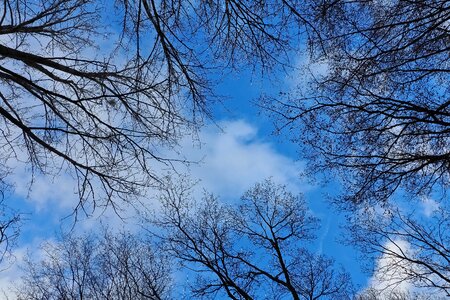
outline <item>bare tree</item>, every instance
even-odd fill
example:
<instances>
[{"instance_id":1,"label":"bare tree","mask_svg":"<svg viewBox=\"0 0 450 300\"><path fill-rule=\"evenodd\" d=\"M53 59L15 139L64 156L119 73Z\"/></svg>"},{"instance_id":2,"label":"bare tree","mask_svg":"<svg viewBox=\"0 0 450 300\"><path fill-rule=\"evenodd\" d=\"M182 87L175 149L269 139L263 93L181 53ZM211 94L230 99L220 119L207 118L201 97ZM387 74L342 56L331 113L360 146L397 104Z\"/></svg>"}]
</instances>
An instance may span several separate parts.
<instances>
[{"instance_id":1,"label":"bare tree","mask_svg":"<svg viewBox=\"0 0 450 300\"><path fill-rule=\"evenodd\" d=\"M155 161L167 163L166 158L158 154L158 149L164 145L173 145L180 134L181 126L188 127L191 123L181 112L182 107L176 100L175 87L166 80L159 62L144 61L135 55L130 58L119 52L101 48L101 43L107 44L108 27L113 24L102 23L100 2L82 0L22 1L9 0L2 3L2 17L0 21L0 32L3 43L0 47L0 83L1 146L2 160L18 159L30 163L33 172L57 174L68 169L78 182L79 206L84 208L85 199L101 200L100 205L114 204L113 198L129 199L126 196L139 194L141 188L158 182ZM113 50L123 44L120 40L111 42Z\"/></svg>"},{"instance_id":2,"label":"bare tree","mask_svg":"<svg viewBox=\"0 0 450 300\"><path fill-rule=\"evenodd\" d=\"M346 183L347 199L356 202L372 200L385 201L399 188L421 195L438 191L444 194L449 181L449 91L447 83L449 79L449 33L450 5L448 1L377 1L310 1L308 13L315 30L311 39L312 62L320 62L328 66L325 74L314 76L307 87L303 86L300 94L287 95L289 99L283 99L268 103L268 107L279 117L279 128L291 128L294 139L301 142L307 155L315 161L314 168L334 168L343 172Z\"/></svg>"},{"instance_id":3,"label":"bare tree","mask_svg":"<svg viewBox=\"0 0 450 300\"><path fill-rule=\"evenodd\" d=\"M162 197L163 209L162 215L156 221L158 234L162 240L164 249L184 267L197 275L197 280L191 284L192 294L197 297L227 296L232 299L351 299L351 282L347 273L334 267L334 261L321 255L316 255L307 250L310 241L314 239L313 232L317 225L317 221L308 211L302 198L289 193L284 186L277 185L268 180L255 186L243 195L238 205L223 205L212 195L206 195L200 203L187 200L189 196L188 189L181 187L167 190L166 194Z\"/></svg>"},{"instance_id":4,"label":"bare tree","mask_svg":"<svg viewBox=\"0 0 450 300\"><path fill-rule=\"evenodd\" d=\"M450 219L447 210L442 207L431 217L424 218L417 213L407 214L398 210L393 210L390 215L379 216L375 214L362 216L352 224L352 243L359 247L365 258L373 259L377 262L371 270L375 273L376 279L381 285L374 288L393 289L402 284L406 283L419 290L424 287L428 294L433 295L433 299L450 295L450 277L449 268L450 254L449 247L450 237L448 231Z\"/></svg>"},{"instance_id":5,"label":"bare tree","mask_svg":"<svg viewBox=\"0 0 450 300\"><path fill-rule=\"evenodd\" d=\"M160 253L154 251L148 242L140 237L127 233L114 235L105 231L102 236L90 235L77 236L71 235L65 236L61 241L54 243L49 242L42 247L43 253L42 261L38 262L30 258L23 281L17 291L18 299L108 299L170 299L171 281L170 266L168 258Z\"/></svg>"},{"instance_id":6,"label":"bare tree","mask_svg":"<svg viewBox=\"0 0 450 300\"><path fill-rule=\"evenodd\" d=\"M79 208L85 209L86 200L93 200L93 207L100 205L116 205L115 199L129 200L142 192L144 187L160 184L161 168L171 168L174 161L184 161L184 157L164 153L164 149L172 149L183 134L190 133L201 125L203 116L210 116L208 103L212 101L213 85L210 79L219 74L244 65L265 70L277 63L285 63L294 40L300 33L299 25L291 29L291 24L302 24L302 20L293 8L296 2L277 2L228 0L224 2L210 1L183 1L121 0L114 3L91 0L6 0L1 4L0 21L0 59L2 63L0 69L0 139L2 169L7 169L11 162L18 159L29 163L33 172L56 175L69 171L78 182Z\"/></svg>"},{"instance_id":7,"label":"bare tree","mask_svg":"<svg viewBox=\"0 0 450 300\"><path fill-rule=\"evenodd\" d=\"M11 251L17 240L19 232L21 221L22 216L18 210L12 209L5 199L7 199L11 193L11 189L10 185L6 183L3 179L7 174L0 174L0 263L2 263L6 260L12 259L13 262L15 258L11 256Z\"/></svg>"},{"instance_id":8,"label":"bare tree","mask_svg":"<svg viewBox=\"0 0 450 300\"><path fill-rule=\"evenodd\" d=\"M387 295L381 294L380 291L372 288L369 288L356 296L355 300L424 300L439 299L443 300L443 297L438 297L435 295L423 294L406 292L398 291L393 291Z\"/></svg>"},{"instance_id":9,"label":"bare tree","mask_svg":"<svg viewBox=\"0 0 450 300\"><path fill-rule=\"evenodd\" d=\"M129 200L141 193L143 188L160 184L161 168L172 168L173 161L186 160L181 156L164 154L164 150L173 148L181 136L199 127L204 116L210 116L208 103L212 102L213 86L210 79L235 67L248 66L264 69L270 68L276 63L285 63L294 40L300 34L299 25L291 29L290 24L304 22L293 8L296 2L276 2L228 0L224 2L208 1L179 1L121 0L114 3L91 0L5 0L0 6L0 61L0 143L2 167L6 169L17 159L29 163L32 172L57 175L69 171L78 182L79 208L85 209L118 204L113 199Z\"/></svg>"},{"instance_id":10,"label":"bare tree","mask_svg":"<svg viewBox=\"0 0 450 300\"><path fill-rule=\"evenodd\" d=\"M19 235L19 229L21 222L21 215L16 211L11 209L8 205L4 204L2 199L0 203L0 263L2 263L6 260L12 260L13 263L15 258L11 255L11 251L16 244L17 238Z\"/></svg>"}]
</instances>

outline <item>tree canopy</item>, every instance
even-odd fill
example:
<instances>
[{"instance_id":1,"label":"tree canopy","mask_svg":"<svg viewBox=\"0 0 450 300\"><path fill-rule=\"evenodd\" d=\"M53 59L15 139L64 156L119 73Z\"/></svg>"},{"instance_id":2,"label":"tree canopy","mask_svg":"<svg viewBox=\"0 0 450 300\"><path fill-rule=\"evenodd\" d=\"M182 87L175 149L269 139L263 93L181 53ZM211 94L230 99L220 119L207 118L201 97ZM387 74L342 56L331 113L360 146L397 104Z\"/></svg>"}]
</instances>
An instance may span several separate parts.
<instances>
[{"instance_id":1,"label":"tree canopy","mask_svg":"<svg viewBox=\"0 0 450 300\"><path fill-rule=\"evenodd\" d=\"M313 161L315 168L343 170L347 190L346 199L356 203L365 201L384 202L399 188L410 191L413 196L423 196L438 191L445 194L449 178L448 158L449 78L449 20L450 7L447 1L312 1L311 12L317 34L312 39L311 62L320 62L326 66L326 72L312 77L308 86L302 86L299 93L290 93L287 98L268 101L267 105L279 118L278 127L291 127L294 140L301 141L304 150Z\"/></svg>"},{"instance_id":2,"label":"tree canopy","mask_svg":"<svg viewBox=\"0 0 450 300\"><path fill-rule=\"evenodd\" d=\"M210 103L214 102L213 76L243 66L260 69L268 69L276 63L286 61L292 38L299 34L299 30L287 28L300 20L288 2L230 1L222 2L126 0L113 2L77 0L8 0L1 3L0 34L2 42L0 46L0 65L1 169L7 171L15 160L25 161L33 172L55 175L67 171L78 181L79 208L113 205L120 199L127 201L140 194L146 187L159 185L164 168L171 168L173 162L187 160L183 156L166 150L176 147L178 141L184 134L194 134L204 118L210 116Z\"/></svg>"},{"instance_id":3,"label":"tree canopy","mask_svg":"<svg viewBox=\"0 0 450 300\"><path fill-rule=\"evenodd\" d=\"M221 203L215 196L208 194L200 201L194 201L189 194L189 189L180 185L168 190L162 196L163 211L152 221L157 227L154 231L155 236L160 238L164 252L180 262L182 266L193 271L193 276L197 275L197 280L190 285L194 297L227 297L231 299L259 299L263 298L276 299L352 299L353 287L348 273L341 268L335 266L333 259L321 254L313 253L310 248L318 222L310 213L301 195L297 196L289 192L285 186L279 185L270 180L266 180L249 189L237 203L228 205Z\"/></svg>"},{"instance_id":4,"label":"tree canopy","mask_svg":"<svg viewBox=\"0 0 450 300\"><path fill-rule=\"evenodd\" d=\"M74 179L78 200L74 210L91 214L97 207L117 209L124 202L133 203L153 187L161 188L162 210L153 220L147 220L160 247L199 278L191 289L193 295L202 297L225 296L234 299L250 299L262 297L305 299L349 299L354 296L347 272L335 268L332 258L311 252L308 247L317 224L302 200L269 180L259 184L245 193L237 205L225 204L209 193L199 201L193 201L184 186L165 185L165 171L189 160L177 145L183 137L195 135L206 118L214 119L212 105L218 98L215 88L223 75L243 68L279 76L278 68L293 68L293 58L300 50L309 57L306 74L295 91L285 90L265 96L263 105L275 118L277 130L285 130L300 147L300 158L308 161L311 176L338 174L344 191L335 198L340 208L351 208L349 218L354 244L377 260L389 258L391 263L376 269L396 284L406 281L417 287L427 287L449 295L448 256L448 211L446 191L449 185L450 138L449 57L450 2L445 0L417 1L394 0L346 1L341 0L271 1L254 0L194 1L118 0L114 2L94 0L4 0L0 6L0 197L3 213L0 217L0 245L8 251L10 238L17 235L17 212L9 213L5 196L12 183L8 179L19 162L28 166L33 180L35 175L69 175ZM31 264L21 296L34 298L127 297L167 298L167 274L171 272L143 241L104 235L104 240L68 237L56 246L48 245L48 261L39 267ZM442 200L432 219L420 220L390 205L400 193L411 201L432 197ZM370 213L380 205L389 216L375 220ZM413 293L394 292L390 298L419 298ZM150 261L135 255L130 247L142 248ZM112 286L118 289L107 296L94 293L107 290ZM378 299L371 289L359 298ZM91 280L87 286L76 277L81 273ZM116 252L117 248L132 260L123 262ZM147 277L161 270L156 279ZM139 269L148 262L150 270ZM130 294L119 294L125 288Z\"/></svg>"},{"instance_id":5,"label":"tree canopy","mask_svg":"<svg viewBox=\"0 0 450 300\"><path fill-rule=\"evenodd\" d=\"M48 299L78 299L109 299L152 299L157 300L170 299L171 283L171 269L168 258L161 253L154 251L150 241L135 234L125 232L113 233L104 228L102 233L86 234L77 236L73 234L65 235L57 242L50 242L43 245L37 252L42 254L42 261L36 261L36 255L30 256L28 262L23 280L16 288L17 299L29 300Z\"/></svg>"}]
</instances>

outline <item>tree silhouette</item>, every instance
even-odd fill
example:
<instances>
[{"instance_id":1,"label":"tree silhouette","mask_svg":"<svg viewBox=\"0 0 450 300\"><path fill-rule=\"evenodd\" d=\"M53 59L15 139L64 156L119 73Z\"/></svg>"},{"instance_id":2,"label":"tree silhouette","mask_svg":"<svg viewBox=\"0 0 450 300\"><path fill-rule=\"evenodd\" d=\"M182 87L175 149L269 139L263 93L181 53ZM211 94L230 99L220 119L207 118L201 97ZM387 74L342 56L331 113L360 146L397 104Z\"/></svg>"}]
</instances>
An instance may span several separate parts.
<instances>
[{"instance_id":1,"label":"tree silhouette","mask_svg":"<svg viewBox=\"0 0 450 300\"><path fill-rule=\"evenodd\" d=\"M312 1L309 14L314 21L315 35L311 40L312 62L319 62L327 66L326 72L312 76L308 86L303 86L300 93L266 104L279 118L278 126L292 128L293 138L303 144L305 152L314 162L313 170L332 168L343 172L346 185L346 200L357 203L363 201L386 201L399 187L416 195L425 195L434 192L444 193L449 179L448 167L449 149L448 128L449 114L448 87L445 83L449 81L448 63L449 20L450 8L448 1Z\"/></svg>"},{"instance_id":2,"label":"tree silhouette","mask_svg":"<svg viewBox=\"0 0 450 300\"><path fill-rule=\"evenodd\" d=\"M375 214L365 215L355 219L351 226L351 240L354 245L359 248L364 257L368 259L374 259L378 261L373 270L380 284L377 288L392 289L403 283L407 283L420 291L420 288L425 288L426 294L433 295L433 299L440 297L448 296L450 292L450 276L448 268L449 254L448 250L450 239L448 232L449 221L448 210L441 206L429 217L423 216L419 212L409 213L403 212L398 209L391 210L389 214L382 216Z\"/></svg>"},{"instance_id":3,"label":"tree silhouette","mask_svg":"<svg viewBox=\"0 0 450 300\"><path fill-rule=\"evenodd\" d=\"M259 1L244 2L236 0L223 2L128 0L117 1L115 4L92 0L7 0L2 2L0 16L0 34L2 41L0 48L0 76L1 168L7 171L13 169L15 160L26 162L34 174L71 174L78 183L79 208L89 211L97 206L116 206L119 200L130 201L150 186L158 186L161 182L162 169L173 168L174 162L187 160L172 150L183 135L196 133L204 117L210 117L210 105L215 99L213 78L242 66L266 70L286 60L288 52L300 30L287 28L294 22L302 22L288 2L267 4Z\"/></svg>"},{"instance_id":4,"label":"tree silhouette","mask_svg":"<svg viewBox=\"0 0 450 300\"><path fill-rule=\"evenodd\" d=\"M36 261L36 257L30 257L22 283L18 286L16 291L18 299L110 299L170 299L171 283L171 277L169 259L165 256L153 250L148 240L142 238L137 235L128 233L112 234L106 230L100 235L86 234L79 236L73 235L66 235L58 242L54 243L50 242L42 246L43 257L41 261Z\"/></svg>"},{"instance_id":5,"label":"tree silhouette","mask_svg":"<svg viewBox=\"0 0 450 300\"><path fill-rule=\"evenodd\" d=\"M205 195L201 203L189 201L188 189L180 186L167 190L162 199L163 206L162 215L156 217L154 234L160 238L164 250L184 267L197 275L197 280L190 285L194 297L226 296L232 299L259 299L263 298L278 299L352 299L352 287L348 273L334 267L333 260L322 255L317 255L308 250L308 243L314 238L313 231L317 226L317 220L310 215L303 200L287 191L285 187L268 180L258 184L246 192L236 205L223 205L212 195Z\"/></svg>"}]
</instances>

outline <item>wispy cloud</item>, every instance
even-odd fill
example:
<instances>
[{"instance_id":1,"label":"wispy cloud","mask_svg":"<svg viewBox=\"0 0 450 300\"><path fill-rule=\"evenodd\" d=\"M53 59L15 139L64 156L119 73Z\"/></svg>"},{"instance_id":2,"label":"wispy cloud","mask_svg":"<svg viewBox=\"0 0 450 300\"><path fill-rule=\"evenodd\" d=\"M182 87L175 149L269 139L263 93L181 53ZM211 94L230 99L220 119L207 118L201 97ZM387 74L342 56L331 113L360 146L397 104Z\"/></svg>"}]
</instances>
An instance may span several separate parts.
<instances>
[{"instance_id":1,"label":"wispy cloud","mask_svg":"<svg viewBox=\"0 0 450 300\"><path fill-rule=\"evenodd\" d=\"M421 199L421 203L420 203L423 210L423 214L427 217L431 217L435 211L436 212L439 208L439 203L428 197L425 197Z\"/></svg>"},{"instance_id":2,"label":"wispy cloud","mask_svg":"<svg viewBox=\"0 0 450 300\"><path fill-rule=\"evenodd\" d=\"M412 251L408 242L401 240L394 240L386 243L384 247L389 255L385 254L380 257L376 263L376 269L369 281L369 286L379 290L382 295L386 296L395 291L404 292L408 292L412 289L412 285L406 280L407 275L405 271L411 269L411 265L406 265L407 263L400 259L396 259L394 254L399 252L406 253Z\"/></svg>"},{"instance_id":3,"label":"wispy cloud","mask_svg":"<svg viewBox=\"0 0 450 300\"><path fill-rule=\"evenodd\" d=\"M200 161L200 163L191 166L190 171L192 178L200 180L200 187L219 195L223 198L238 198L246 190L257 182L269 177L282 184L288 184L295 193L309 187L301 180L299 174L303 167L301 163L297 162L281 153L269 142L259 135L256 127L243 120L219 122L219 126L210 126L200 133L200 145L193 145L187 141L183 145L186 155Z\"/></svg>"}]
</instances>

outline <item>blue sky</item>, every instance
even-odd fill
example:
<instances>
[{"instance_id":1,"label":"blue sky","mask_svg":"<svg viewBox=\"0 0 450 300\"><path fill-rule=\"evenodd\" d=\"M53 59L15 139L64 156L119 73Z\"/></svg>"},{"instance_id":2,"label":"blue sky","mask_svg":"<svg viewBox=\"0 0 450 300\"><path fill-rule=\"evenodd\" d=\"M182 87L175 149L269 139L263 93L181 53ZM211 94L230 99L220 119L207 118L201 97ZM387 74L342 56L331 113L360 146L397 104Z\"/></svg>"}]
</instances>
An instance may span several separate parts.
<instances>
[{"instance_id":1,"label":"blue sky","mask_svg":"<svg viewBox=\"0 0 450 300\"><path fill-rule=\"evenodd\" d=\"M270 177L277 183L286 184L290 191L304 195L312 214L321 220L316 242L310 246L313 252L330 256L350 273L356 287L362 289L370 285L381 287L389 282L381 283L374 274L362 273L358 250L343 244L342 240L349 234L340 227L346 224L346 216L328 202L329 197L337 195L339 187L339 178L330 178L326 185L313 184L303 173L307 162L303 160L298 146L290 142L290 137L301 132L283 132L279 135L274 135L273 119L257 106L258 98L263 94L277 95L281 92L289 93L306 86L311 73L319 75L327 71L327 64L310 64L305 53L290 53L292 68L268 70L263 75L258 67L246 68L246 62L238 62L237 69L226 70L223 75L218 67L208 74L217 84L213 91L224 101L210 103L213 119L204 118L205 123L198 133L198 140L188 134L180 140L178 149L159 149L162 156L173 157L178 153L188 160L198 162L190 165L177 165L178 172L189 174L192 181L199 181L193 194L200 198L204 190L214 193L222 201L229 203L237 202L242 194L256 183ZM11 256L0 267L0 298L11 293L10 288L15 286L20 279L24 258L28 254L34 259L39 260L43 254L39 247L42 242L55 242L61 231L73 230L78 233L94 231L102 224L108 224L110 228L133 230L139 228L139 220L136 216L136 207L121 202L119 215L110 209L97 208L88 218L81 213L75 217L73 212L78 203L75 180L63 170L54 176L45 176L37 172L32 174L26 153L17 148L16 157L7 161L7 166L13 170L7 179L15 188L6 195L5 204L22 213L20 234ZM86 47L84 55L102 55L115 47L115 42L121 32L121 17L110 5L108 10L100 12L104 28L99 29L102 33L111 31L111 35L97 41L100 50ZM411 199L402 199L401 195L393 199L400 210L409 212L413 209L424 222L428 222L439 204L430 198L416 199L419 205L411 205ZM149 209L158 209L157 191L149 190L146 195L137 201ZM142 48L149 51L155 33L150 30L143 33ZM28 46L30 51L39 52L46 45L36 38ZM363 263L381 267L393 262L383 258ZM117 55L118 64L125 63L128 49L119 49ZM171 172L166 166L155 164L156 173L162 175ZM399 244L407 250L413 247L400 239ZM405 282L400 288L407 290L413 286ZM48 159L49 164L57 165L59 161ZM208 44L198 44L193 47L206 48ZM377 207L368 207L374 211L384 213ZM111 20L117 22L111 26ZM308 66L308 70L302 68Z\"/></svg>"},{"instance_id":2,"label":"blue sky","mask_svg":"<svg viewBox=\"0 0 450 300\"><path fill-rule=\"evenodd\" d=\"M182 154L189 159L201 162L192 165L186 170L194 180L199 179L198 190L205 189L218 195L222 201L234 202L250 187L257 182L269 177L280 183L286 184L293 193L303 193L313 214L321 219L321 226L317 234L317 242L311 247L314 252L331 256L351 274L355 284L360 287L365 287L370 276L361 272L357 257L357 252L349 246L344 246L339 240L346 234L340 227L346 219L325 201L325 194L335 194L336 183L331 182L327 187L313 185L300 175L306 163L299 159L296 146L290 143L285 136L276 136L272 134L273 129L271 120L255 104L260 94L292 89L299 83L297 70L292 70L292 74L280 73L279 77L270 83L259 80L259 76L248 71L228 73L221 81L217 90L218 94L226 96L226 101L213 107L215 125L209 119L199 133L199 141L195 142L188 136L180 142ZM74 193L75 183L66 173L54 178L39 175L35 177L33 185L29 186L29 171L25 163L17 163L12 179L15 184L15 191L7 200L21 211L25 212L19 240L14 252L15 258L5 264L10 263L8 269L2 272L0 278L0 287L7 290L20 276L20 268L25 254L29 253L36 258L40 256L38 248L43 241L54 240L60 230L68 230L73 226L80 232L91 230L101 222L108 223L119 228L132 228L136 226L132 208L123 206L122 220L110 211L96 211L93 217L86 219L82 217L75 225L72 210L78 201ZM150 194L143 202L150 207L156 203Z\"/></svg>"}]
</instances>

